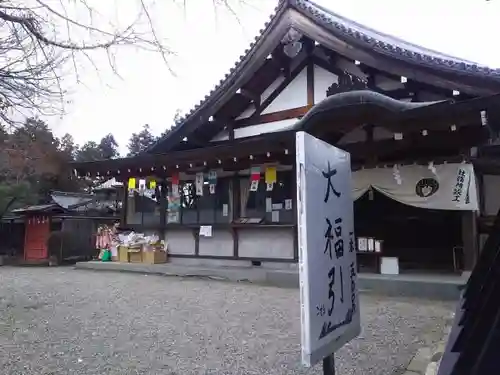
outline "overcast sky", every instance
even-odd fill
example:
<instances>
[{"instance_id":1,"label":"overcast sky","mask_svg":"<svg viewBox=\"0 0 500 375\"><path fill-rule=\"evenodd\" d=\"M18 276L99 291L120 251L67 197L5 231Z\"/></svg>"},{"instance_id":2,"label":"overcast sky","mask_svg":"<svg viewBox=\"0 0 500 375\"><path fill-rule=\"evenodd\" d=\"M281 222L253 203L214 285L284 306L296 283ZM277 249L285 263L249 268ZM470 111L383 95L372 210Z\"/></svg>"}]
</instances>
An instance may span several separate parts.
<instances>
[{"instance_id":1,"label":"overcast sky","mask_svg":"<svg viewBox=\"0 0 500 375\"><path fill-rule=\"evenodd\" d=\"M58 136L68 132L73 135L77 143L81 144L89 140L98 140L107 133L113 133L124 151L129 135L147 123L157 135L170 126L176 109L186 111L203 98L224 75L244 51L269 17L277 2L273 0L245 0L249 5L236 8L238 19L223 9L214 10L212 0L188 0L186 9L168 0L156 1L153 17L160 33L169 40L169 44L177 55L169 60L175 77L167 68L161 57L137 49L127 48L117 54L117 63L121 79L111 73L104 58L96 57L100 77L92 70L86 69L81 78L83 84L78 84L66 77L67 84L71 89L66 109L67 113L62 119L49 118L48 121ZM500 53L497 40L500 30L500 0L428 0L410 1L386 0L351 0L347 1L315 0L320 4L344 16L375 29L426 47L494 67L500 67ZM132 15L136 10L137 0L120 0L119 13Z\"/></svg>"}]
</instances>

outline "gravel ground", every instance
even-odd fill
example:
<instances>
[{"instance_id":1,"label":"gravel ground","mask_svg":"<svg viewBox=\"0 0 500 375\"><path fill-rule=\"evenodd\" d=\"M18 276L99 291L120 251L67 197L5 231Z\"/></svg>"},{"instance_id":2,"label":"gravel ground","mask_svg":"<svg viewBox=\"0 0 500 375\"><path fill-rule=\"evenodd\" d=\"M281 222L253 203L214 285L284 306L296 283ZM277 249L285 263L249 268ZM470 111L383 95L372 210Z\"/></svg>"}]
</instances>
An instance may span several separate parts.
<instances>
[{"instance_id":1,"label":"gravel ground","mask_svg":"<svg viewBox=\"0 0 500 375\"><path fill-rule=\"evenodd\" d=\"M298 291L294 290L212 281L102 272L77 271L70 268L18 268L0 267L0 374L180 374L321 374L321 366L306 370L300 364L300 331ZM445 319L454 308L453 304L418 300L400 299L363 295L361 301L363 334L336 355L338 374L389 375L402 369L422 344L430 344L440 339Z\"/></svg>"}]
</instances>

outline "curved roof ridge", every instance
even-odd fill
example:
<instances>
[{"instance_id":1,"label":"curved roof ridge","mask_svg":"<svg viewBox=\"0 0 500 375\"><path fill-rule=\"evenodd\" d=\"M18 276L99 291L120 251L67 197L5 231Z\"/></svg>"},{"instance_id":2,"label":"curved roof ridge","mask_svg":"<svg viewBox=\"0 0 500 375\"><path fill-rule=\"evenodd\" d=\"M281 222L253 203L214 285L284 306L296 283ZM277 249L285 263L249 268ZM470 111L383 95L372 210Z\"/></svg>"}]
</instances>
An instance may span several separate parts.
<instances>
[{"instance_id":1,"label":"curved roof ridge","mask_svg":"<svg viewBox=\"0 0 500 375\"><path fill-rule=\"evenodd\" d=\"M320 25L329 29L333 32L341 35L340 37L357 44L376 51L396 59L404 60L410 63L446 70L451 70L461 74L474 75L478 75L482 77L490 77L498 80L500 77L500 70L459 58L449 56L445 54L428 49L387 34L385 34L341 16L309 0L285 0L300 12L316 21Z\"/></svg>"}]
</instances>

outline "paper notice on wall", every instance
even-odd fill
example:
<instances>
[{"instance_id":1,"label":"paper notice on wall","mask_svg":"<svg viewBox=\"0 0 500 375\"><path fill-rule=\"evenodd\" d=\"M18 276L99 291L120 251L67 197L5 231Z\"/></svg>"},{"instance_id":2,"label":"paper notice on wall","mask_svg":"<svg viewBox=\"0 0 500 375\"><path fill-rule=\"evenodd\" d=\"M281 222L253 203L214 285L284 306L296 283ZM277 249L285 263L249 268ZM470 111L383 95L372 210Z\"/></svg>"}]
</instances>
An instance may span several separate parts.
<instances>
[{"instance_id":1,"label":"paper notice on wall","mask_svg":"<svg viewBox=\"0 0 500 375\"><path fill-rule=\"evenodd\" d=\"M139 182L139 190L143 193L146 188L146 180L144 179L140 179Z\"/></svg>"},{"instance_id":2,"label":"paper notice on wall","mask_svg":"<svg viewBox=\"0 0 500 375\"><path fill-rule=\"evenodd\" d=\"M200 229L200 233L199 231L200 236L208 237L212 237L212 226L201 226Z\"/></svg>"},{"instance_id":3,"label":"paper notice on wall","mask_svg":"<svg viewBox=\"0 0 500 375\"><path fill-rule=\"evenodd\" d=\"M178 223L180 222L179 218L180 216L178 212L168 212L167 217L167 223Z\"/></svg>"},{"instance_id":4,"label":"paper notice on wall","mask_svg":"<svg viewBox=\"0 0 500 375\"><path fill-rule=\"evenodd\" d=\"M274 203L276 204L272 204L272 210L282 210L283 208L283 204L281 203Z\"/></svg>"},{"instance_id":5,"label":"paper notice on wall","mask_svg":"<svg viewBox=\"0 0 500 375\"><path fill-rule=\"evenodd\" d=\"M368 250L368 239L363 237L359 237L358 240L358 251L359 251L363 252Z\"/></svg>"},{"instance_id":6,"label":"paper notice on wall","mask_svg":"<svg viewBox=\"0 0 500 375\"><path fill-rule=\"evenodd\" d=\"M172 184L171 188L172 190L172 196L179 196L179 185L177 184Z\"/></svg>"},{"instance_id":7,"label":"paper notice on wall","mask_svg":"<svg viewBox=\"0 0 500 375\"><path fill-rule=\"evenodd\" d=\"M272 198L266 198L266 212L272 212Z\"/></svg>"},{"instance_id":8,"label":"paper notice on wall","mask_svg":"<svg viewBox=\"0 0 500 375\"><path fill-rule=\"evenodd\" d=\"M272 211L272 219L271 217L272 222L279 222L279 211Z\"/></svg>"},{"instance_id":9,"label":"paper notice on wall","mask_svg":"<svg viewBox=\"0 0 500 375\"><path fill-rule=\"evenodd\" d=\"M215 194L216 190L216 185L214 184L210 184L209 187L210 194L213 194L211 195Z\"/></svg>"},{"instance_id":10,"label":"paper notice on wall","mask_svg":"<svg viewBox=\"0 0 500 375\"><path fill-rule=\"evenodd\" d=\"M292 210L293 206L292 208L293 203L292 205L292 199L286 199L285 202L285 210Z\"/></svg>"},{"instance_id":11,"label":"paper notice on wall","mask_svg":"<svg viewBox=\"0 0 500 375\"><path fill-rule=\"evenodd\" d=\"M199 196L203 196L204 175L203 173L204 172L200 172L196 174L195 182L196 190L196 195Z\"/></svg>"},{"instance_id":12,"label":"paper notice on wall","mask_svg":"<svg viewBox=\"0 0 500 375\"><path fill-rule=\"evenodd\" d=\"M374 251L375 249L375 242L374 238L368 238L368 251Z\"/></svg>"},{"instance_id":13,"label":"paper notice on wall","mask_svg":"<svg viewBox=\"0 0 500 375\"><path fill-rule=\"evenodd\" d=\"M266 191L272 191L274 186L274 183L266 183Z\"/></svg>"},{"instance_id":14,"label":"paper notice on wall","mask_svg":"<svg viewBox=\"0 0 500 375\"><path fill-rule=\"evenodd\" d=\"M227 217L229 213L229 209L228 204L223 204L222 209L222 216Z\"/></svg>"},{"instance_id":15,"label":"paper notice on wall","mask_svg":"<svg viewBox=\"0 0 500 375\"><path fill-rule=\"evenodd\" d=\"M254 192L258 190L259 180L252 180L251 183L250 187L250 191Z\"/></svg>"}]
</instances>

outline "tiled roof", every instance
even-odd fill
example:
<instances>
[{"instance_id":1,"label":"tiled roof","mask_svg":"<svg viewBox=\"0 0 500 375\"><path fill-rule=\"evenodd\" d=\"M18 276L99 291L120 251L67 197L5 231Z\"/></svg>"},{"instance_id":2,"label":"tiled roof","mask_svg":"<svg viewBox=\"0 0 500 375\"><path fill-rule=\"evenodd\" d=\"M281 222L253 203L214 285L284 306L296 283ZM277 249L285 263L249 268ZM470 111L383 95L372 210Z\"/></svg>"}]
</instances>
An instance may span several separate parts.
<instances>
[{"instance_id":1,"label":"tiled roof","mask_svg":"<svg viewBox=\"0 0 500 375\"><path fill-rule=\"evenodd\" d=\"M371 49L390 57L437 70L450 71L461 74L496 80L500 81L500 69L492 69L467 60L454 57L407 42L400 39L374 30L334 13L327 9L309 0L280 0L270 19L260 31L244 54L240 56L228 73L215 86L208 95L191 109L188 113L178 119L172 127L153 145L146 151L153 151L156 146L175 132L185 123L196 118L202 109L208 107L214 98L232 84L233 79L240 74L248 57L253 51L258 49L268 31L286 8L294 8L324 27L330 30L337 36L359 46Z\"/></svg>"},{"instance_id":2,"label":"tiled roof","mask_svg":"<svg viewBox=\"0 0 500 375\"><path fill-rule=\"evenodd\" d=\"M303 13L314 18L320 24L336 33L348 38L365 44L379 52L398 58L420 64L424 64L430 67L440 69L453 69L464 73L468 73L492 76L496 78L500 78L500 69L492 69L473 62L451 56L435 51L407 42L396 37L379 32L334 13L327 9L307 0L288 0L291 4Z\"/></svg>"}]
</instances>

